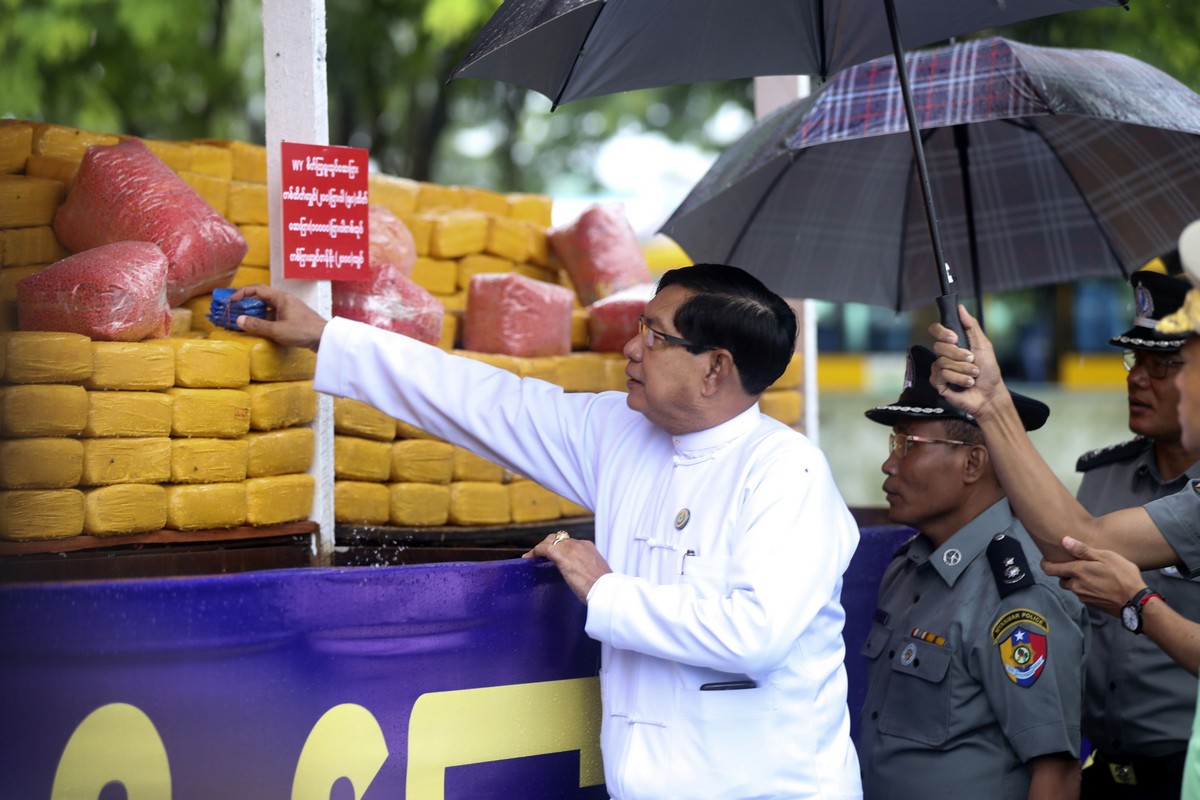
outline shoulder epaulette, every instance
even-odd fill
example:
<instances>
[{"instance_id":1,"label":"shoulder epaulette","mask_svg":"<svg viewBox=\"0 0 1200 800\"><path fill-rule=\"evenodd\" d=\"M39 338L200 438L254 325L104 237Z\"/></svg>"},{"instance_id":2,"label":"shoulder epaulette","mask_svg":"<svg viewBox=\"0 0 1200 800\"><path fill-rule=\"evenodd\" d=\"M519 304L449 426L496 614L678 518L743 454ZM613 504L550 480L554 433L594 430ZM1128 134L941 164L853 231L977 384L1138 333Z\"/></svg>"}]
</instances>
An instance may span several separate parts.
<instances>
[{"instance_id":1,"label":"shoulder epaulette","mask_svg":"<svg viewBox=\"0 0 1200 800\"><path fill-rule=\"evenodd\" d=\"M1035 580L1030 570L1027 558L1019 541L1013 537L997 533L989 544L986 553L1000 597L1003 598L1023 588L1035 585Z\"/></svg>"},{"instance_id":2,"label":"shoulder epaulette","mask_svg":"<svg viewBox=\"0 0 1200 800\"><path fill-rule=\"evenodd\" d=\"M1138 456L1147 448L1152 446L1152 441L1146 437L1138 436L1131 440L1088 451L1077 459L1076 471L1083 472L1107 464Z\"/></svg>"}]
</instances>

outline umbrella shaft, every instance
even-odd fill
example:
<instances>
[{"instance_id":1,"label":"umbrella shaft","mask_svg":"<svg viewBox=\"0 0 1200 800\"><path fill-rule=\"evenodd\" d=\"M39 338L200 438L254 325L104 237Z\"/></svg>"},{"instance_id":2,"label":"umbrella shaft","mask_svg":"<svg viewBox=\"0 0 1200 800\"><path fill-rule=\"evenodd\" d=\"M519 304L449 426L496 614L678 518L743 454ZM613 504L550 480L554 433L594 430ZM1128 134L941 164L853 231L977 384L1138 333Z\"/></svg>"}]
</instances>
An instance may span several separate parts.
<instances>
[{"instance_id":1,"label":"umbrella shaft","mask_svg":"<svg viewBox=\"0 0 1200 800\"><path fill-rule=\"evenodd\" d=\"M934 205L928 172L905 61L903 47L900 38L894 0L883 0L885 6L899 81L924 203L932 246L938 267L937 271L943 295L950 293L954 280L944 254L936 211Z\"/></svg>"}]
</instances>

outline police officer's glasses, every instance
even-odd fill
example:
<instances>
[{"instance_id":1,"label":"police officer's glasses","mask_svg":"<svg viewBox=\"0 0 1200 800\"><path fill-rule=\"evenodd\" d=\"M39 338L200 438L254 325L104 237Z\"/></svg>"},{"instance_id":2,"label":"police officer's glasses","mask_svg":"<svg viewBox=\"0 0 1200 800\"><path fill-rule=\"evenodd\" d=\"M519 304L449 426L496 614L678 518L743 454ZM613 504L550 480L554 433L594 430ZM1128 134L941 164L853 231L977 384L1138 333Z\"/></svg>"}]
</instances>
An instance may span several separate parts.
<instances>
[{"instance_id":1,"label":"police officer's glasses","mask_svg":"<svg viewBox=\"0 0 1200 800\"><path fill-rule=\"evenodd\" d=\"M646 348L652 350L664 345L673 345L704 350L711 350L715 347L696 344L684 338L675 336L659 331L648 326L645 321L644 314L638 317L639 333Z\"/></svg>"},{"instance_id":2,"label":"police officer's glasses","mask_svg":"<svg viewBox=\"0 0 1200 800\"><path fill-rule=\"evenodd\" d=\"M1131 372L1136 366L1142 366L1152 379L1164 379L1173 367L1181 366L1186 362L1171 357L1167 354L1135 350L1125 350L1123 354L1123 363L1127 372Z\"/></svg>"},{"instance_id":3,"label":"police officer's glasses","mask_svg":"<svg viewBox=\"0 0 1200 800\"><path fill-rule=\"evenodd\" d=\"M891 433L889 437L889 453L901 459L905 458L912 443L919 443L942 444L952 446L972 446L976 443L959 440L926 437L917 435L907 435L899 433Z\"/></svg>"}]
</instances>

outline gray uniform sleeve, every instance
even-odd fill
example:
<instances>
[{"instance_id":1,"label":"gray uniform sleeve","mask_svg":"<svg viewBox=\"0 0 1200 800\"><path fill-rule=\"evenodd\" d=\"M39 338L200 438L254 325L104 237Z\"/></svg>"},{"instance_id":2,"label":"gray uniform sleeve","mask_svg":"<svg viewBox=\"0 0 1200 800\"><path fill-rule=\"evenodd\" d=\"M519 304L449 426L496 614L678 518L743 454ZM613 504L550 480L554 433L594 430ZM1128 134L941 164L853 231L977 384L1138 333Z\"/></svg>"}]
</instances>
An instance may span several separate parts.
<instances>
[{"instance_id":1,"label":"gray uniform sleeve","mask_svg":"<svg viewBox=\"0 0 1200 800\"><path fill-rule=\"evenodd\" d=\"M1178 567L1180 572L1190 579L1200 575L1200 480L1192 480L1179 492L1148 503L1144 507L1163 536L1179 557Z\"/></svg>"},{"instance_id":2,"label":"gray uniform sleeve","mask_svg":"<svg viewBox=\"0 0 1200 800\"><path fill-rule=\"evenodd\" d=\"M991 620L990 634L980 640L973 658L980 668L980 681L1001 728L1019 758L1024 762L1039 756L1065 752L1078 757L1080 745L1080 723L1083 688L1083 669L1086 646L1086 619L1082 605L1069 610L1050 588L1038 584L1004 598Z\"/></svg>"}]
</instances>

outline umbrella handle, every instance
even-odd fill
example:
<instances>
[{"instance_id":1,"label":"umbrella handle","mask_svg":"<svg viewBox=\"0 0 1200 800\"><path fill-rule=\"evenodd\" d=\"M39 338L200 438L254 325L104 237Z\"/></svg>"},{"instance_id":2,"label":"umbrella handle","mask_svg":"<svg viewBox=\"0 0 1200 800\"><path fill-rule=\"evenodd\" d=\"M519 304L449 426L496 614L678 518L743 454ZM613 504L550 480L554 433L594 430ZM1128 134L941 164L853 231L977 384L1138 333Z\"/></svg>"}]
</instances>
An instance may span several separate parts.
<instances>
[{"instance_id":1,"label":"umbrella handle","mask_svg":"<svg viewBox=\"0 0 1200 800\"><path fill-rule=\"evenodd\" d=\"M939 296L936 300L939 312L941 324L956 334L958 346L969 349L969 343L958 314L958 297L956 293L950 292ZM948 382L949 389L956 391L961 391L965 388Z\"/></svg>"}]
</instances>

